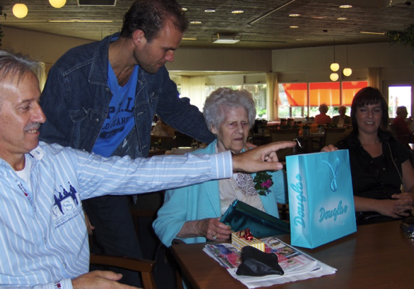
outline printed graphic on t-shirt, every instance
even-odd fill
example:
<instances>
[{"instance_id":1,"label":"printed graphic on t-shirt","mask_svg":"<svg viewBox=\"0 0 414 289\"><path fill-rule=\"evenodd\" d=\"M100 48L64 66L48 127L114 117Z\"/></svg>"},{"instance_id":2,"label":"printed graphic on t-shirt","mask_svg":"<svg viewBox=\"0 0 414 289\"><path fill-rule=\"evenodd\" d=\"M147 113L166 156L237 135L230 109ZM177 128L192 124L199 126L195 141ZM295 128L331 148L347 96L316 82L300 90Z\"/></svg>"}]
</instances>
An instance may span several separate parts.
<instances>
[{"instance_id":1,"label":"printed graphic on t-shirt","mask_svg":"<svg viewBox=\"0 0 414 289\"><path fill-rule=\"evenodd\" d=\"M124 86L120 86L111 66L109 63L108 68L108 87L110 88L113 95L109 105L108 115L92 150L95 153L107 157L111 156L112 154L127 136L133 128L135 123L133 114L134 110L136 87L136 82L138 75L139 67L135 66L128 82Z\"/></svg>"}]
</instances>

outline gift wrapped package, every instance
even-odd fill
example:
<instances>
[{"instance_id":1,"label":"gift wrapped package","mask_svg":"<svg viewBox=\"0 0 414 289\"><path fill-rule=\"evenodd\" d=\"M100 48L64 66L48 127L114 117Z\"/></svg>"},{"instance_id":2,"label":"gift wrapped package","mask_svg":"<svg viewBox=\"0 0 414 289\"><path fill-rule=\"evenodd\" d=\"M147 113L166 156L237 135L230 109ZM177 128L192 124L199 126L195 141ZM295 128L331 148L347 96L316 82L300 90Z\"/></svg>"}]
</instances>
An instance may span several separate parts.
<instances>
[{"instance_id":1,"label":"gift wrapped package","mask_svg":"<svg viewBox=\"0 0 414 289\"><path fill-rule=\"evenodd\" d=\"M244 247L247 246L251 246L264 252L265 252L265 243L260 240L254 237L251 233L249 229L247 229L237 232L232 232L232 238L231 236L232 244L233 246L240 250Z\"/></svg>"}]
</instances>

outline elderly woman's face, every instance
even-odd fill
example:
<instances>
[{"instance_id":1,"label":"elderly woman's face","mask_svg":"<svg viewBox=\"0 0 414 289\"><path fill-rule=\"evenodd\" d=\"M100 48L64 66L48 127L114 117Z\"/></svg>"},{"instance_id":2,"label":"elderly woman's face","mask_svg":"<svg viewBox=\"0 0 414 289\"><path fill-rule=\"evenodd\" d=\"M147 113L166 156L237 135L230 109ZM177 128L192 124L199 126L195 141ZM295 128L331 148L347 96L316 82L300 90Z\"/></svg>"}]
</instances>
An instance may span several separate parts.
<instances>
[{"instance_id":1,"label":"elderly woman's face","mask_svg":"<svg viewBox=\"0 0 414 289\"><path fill-rule=\"evenodd\" d=\"M220 124L218 128L213 127L211 131L217 135L218 145L218 151L221 152L229 150L235 153L239 153L245 146L250 128L246 109L242 107L236 108L224 108L225 117L221 124Z\"/></svg>"},{"instance_id":2,"label":"elderly woman's face","mask_svg":"<svg viewBox=\"0 0 414 289\"><path fill-rule=\"evenodd\" d=\"M371 105L366 105L361 107L357 107L356 118L358 126L359 131L367 134L376 133L381 124L382 118L382 113L381 104L369 104Z\"/></svg>"}]
</instances>

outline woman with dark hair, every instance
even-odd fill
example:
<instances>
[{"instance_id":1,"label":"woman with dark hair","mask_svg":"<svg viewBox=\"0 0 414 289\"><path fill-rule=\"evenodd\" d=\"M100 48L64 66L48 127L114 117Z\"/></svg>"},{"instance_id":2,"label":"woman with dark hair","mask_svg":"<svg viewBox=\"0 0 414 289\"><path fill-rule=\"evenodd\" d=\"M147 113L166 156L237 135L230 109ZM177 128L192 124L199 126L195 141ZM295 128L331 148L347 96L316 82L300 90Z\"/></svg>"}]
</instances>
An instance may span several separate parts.
<instances>
[{"instance_id":1,"label":"woman with dark hair","mask_svg":"<svg viewBox=\"0 0 414 289\"><path fill-rule=\"evenodd\" d=\"M407 216L414 207L414 170L411 163L411 153L386 130L388 125L388 106L380 91L375 88L367 87L360 90L354 97L351 108L351 117L353 129L349 135L335 145L326 146L321 150L326 152L341 149L349 149L354 196L355 208L357 215L357 224L364 224L394 220Z\"/></svg>"}]
</instances>

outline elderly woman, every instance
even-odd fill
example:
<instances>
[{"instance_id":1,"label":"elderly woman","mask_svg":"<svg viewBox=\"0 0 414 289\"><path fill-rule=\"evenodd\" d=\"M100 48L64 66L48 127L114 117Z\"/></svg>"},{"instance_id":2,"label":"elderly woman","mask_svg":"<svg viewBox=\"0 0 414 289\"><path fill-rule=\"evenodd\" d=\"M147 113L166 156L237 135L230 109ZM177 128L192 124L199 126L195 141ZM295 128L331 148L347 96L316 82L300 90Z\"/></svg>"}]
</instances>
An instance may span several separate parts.
<instances>
[{"instance_id":1,"label":"elderly woman","mask_svg":"<svg viewBox=\"0 0 414 289\"><path fill-rule=\"evenodd\" d=\"M268 192L261 195L254 188L254 175L240 173L234 174L233 178L222 180L215 180L166 192L164 204L158 212L158 216L153 225L155 232L164 244L169 247L173 239L178 238L188 243L206 242L206 239L222 241L230 238L231 228L218 220L236 198L274 216L279 218L277 203L286 203L286 188L284 171L269 172L273 182ZM244 90L234 90L227 88L220 88L213 92L206 100L204 108L204 118L209 129L216 135L217 139L205 148L193 153L200 154L208 154L230 150L234 155L248 149L246 143L250 128L254 122L256 114L255 105L250 93Z\"/></svg>"},{"instance_id":2,"label":"elderly woman","mask_svg":"<svg viewBox=\"0 0 414 289\"><path fill-rule=\"evenodd\" d=\"M319 125L323 125L330 124L332 121L329 115L325 114L327 113L329 109L327 105L326 104L322 104L319 106L319 110L320 114L316 115L315 118L315 123L317 123Z\"/></svg>"},{"instance_id":3,"label":"elderly woman","mask_svg":"<svg viewBox=\"0 0 414 289\"><path fill-rule=\"evenodd\" d=\"M354 97L351 108L351 116L353 131L335 146L331 145L324 147L321 151L330 151L338 149L349 149L355 207L357 214L357 224L363 224L393 220L409 215L408 211L413 210L414 200L414 172L411 162L411 155L408 149L395 139L392 134L386 131L388 124L388 106L380 91L375 88L367 87L360 90ZM403 193L400 189L403 184Z\"/></svg>"}]
</instances>

